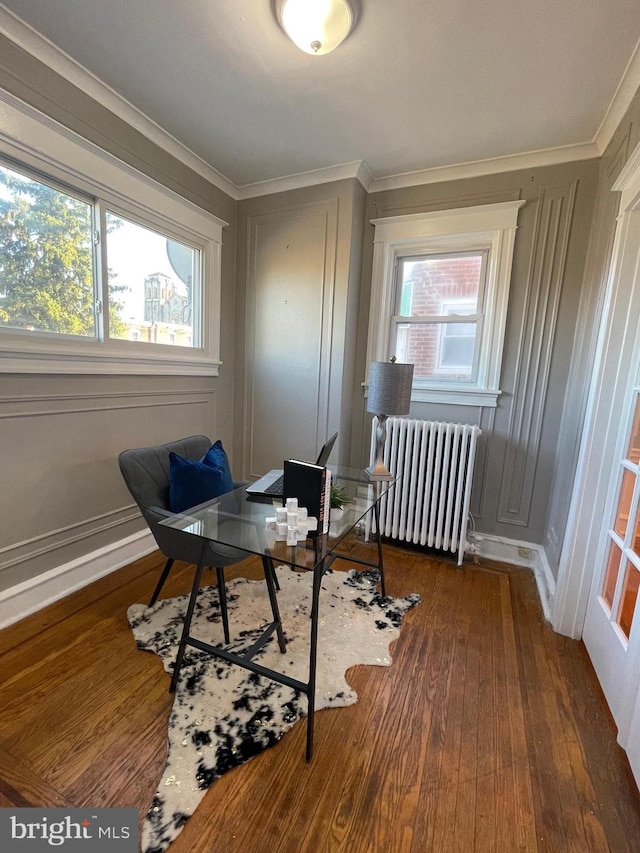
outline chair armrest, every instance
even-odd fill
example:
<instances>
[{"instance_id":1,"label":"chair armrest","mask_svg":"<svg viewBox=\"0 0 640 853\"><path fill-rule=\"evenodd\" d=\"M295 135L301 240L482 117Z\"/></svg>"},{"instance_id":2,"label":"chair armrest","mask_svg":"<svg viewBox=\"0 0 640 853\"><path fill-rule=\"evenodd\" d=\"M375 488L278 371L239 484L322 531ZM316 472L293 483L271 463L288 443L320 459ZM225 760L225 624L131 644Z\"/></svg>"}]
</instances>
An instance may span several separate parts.
<instances>
[{"instance_id":1,"label":"chair armrest","mask_svg":"<svg viewBox=\"0 0 640 853\"><path fill-rule=\"evenodd\" d=\"M150 506L146 507L147 511L152 512L155 514L164 518L169 518L176 514L166 509L158 506Z\"/></svg>"}]
</instances>

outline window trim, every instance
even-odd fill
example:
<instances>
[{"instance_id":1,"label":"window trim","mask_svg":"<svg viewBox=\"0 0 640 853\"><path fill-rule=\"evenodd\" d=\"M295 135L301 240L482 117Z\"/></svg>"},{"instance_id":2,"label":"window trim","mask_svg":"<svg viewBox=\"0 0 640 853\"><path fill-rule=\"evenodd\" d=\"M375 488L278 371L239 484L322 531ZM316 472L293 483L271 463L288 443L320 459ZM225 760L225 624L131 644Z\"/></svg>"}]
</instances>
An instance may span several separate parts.
<instances>
[{"instance_id":1,"label":"window trim","mask_svg":"<svg viewBox=\"0 0 640 853\"><path fill-rule=\"evenodd\" d=\"M385 361L389 359L396 292L395 269L399 258L413 255L463 252L477 250L488 252L482 316L478 321L482 339L476 378L474 382L451 382L423 381L413 386L412 401L495 407L501 391L499 385L509 291L518 212L526 200L515 200L484 205L388 217L371 220L375 228L367 354L367 366L373 361ZM368 389L368 373L364 385Z\"/></svg>"},{"instance_id":2,"label":"window trim","mask_svg":"<svg viewBox=\"0 0 640 853\"><path fill-rule=\"evenodd\" d=\"M173 347L113 339L104 342L2 329L0 335L0 372L11 373L218 375L220 363L220 323L222 230L227 223L132 167L6 92L0 91L0 154L15 165L62 185L72 193L79 193L104 206L196 247L202 252L202 348Z\"/></svg>"}]
</instances>

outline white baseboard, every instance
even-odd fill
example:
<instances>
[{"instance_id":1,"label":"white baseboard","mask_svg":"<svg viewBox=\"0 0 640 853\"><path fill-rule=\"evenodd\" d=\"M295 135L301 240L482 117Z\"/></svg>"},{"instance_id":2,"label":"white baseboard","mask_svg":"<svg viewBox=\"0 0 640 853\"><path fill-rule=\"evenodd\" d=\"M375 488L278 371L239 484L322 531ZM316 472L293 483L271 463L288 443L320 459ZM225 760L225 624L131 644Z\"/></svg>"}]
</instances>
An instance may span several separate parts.
<instances>
[{"instance_id":1,"label":"white baseboard","mask_svg":"<svg viewBox=\"0 0 640 853\"><path fill-rule=\"evenodd\" d=\"M141 531L109 546L97 550L8 589L0 593L0 629L16 622L23 618L151 552L158 547L149 531ZM549 620L555 591L555 583L543 546L535 544L472 531L467 537L469 544L466 556L476 556L520 566L531 569L534 574L545 618Z\"/></svg>"},{"instance_id":2,"label":"white baseboard","mask_svg":"<svg viewBox=\"0 0 640 853\"><path fill-rule=\"evenodd\" d=\"M0 629L18 621L23 618L135 560L157 549L155 541L149 531L142 531L125 538L116 543L104 547L0 592Z\"/></svg>"},{"instance_id":3,"label":"white baseboard","mask_svg":"<svg viewBox=\"0 0 640 853\"><path fill-rule=\"evenodd\" d=\"M540 545L478 532L467 533L467 538L469 545L466 555L472 558L476 556L524 567L533 571L545 618L550 621L556 585L544 548Z\"/></svg>"}]
</instances>

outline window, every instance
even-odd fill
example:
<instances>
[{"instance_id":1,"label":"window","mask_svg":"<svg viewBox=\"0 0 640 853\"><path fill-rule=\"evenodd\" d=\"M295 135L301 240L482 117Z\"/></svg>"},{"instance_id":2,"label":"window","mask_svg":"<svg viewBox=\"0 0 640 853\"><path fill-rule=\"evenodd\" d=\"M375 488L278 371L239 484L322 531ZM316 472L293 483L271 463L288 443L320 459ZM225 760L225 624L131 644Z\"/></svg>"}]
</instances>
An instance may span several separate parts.
<instances>
[{"instance_id":1,"label":"window","mask_svg":"<svg viewBox=\"0 0 640 853\"><path fill-rule=\"evenodd\" d=\"M108 276L109 336L113 338L130 339L129 331L132 327L138 334L136 340L170 346L192 346L192 339L198 340L197 308L200 294L200 251L108 211L107 210L105 236Z\"/></svg>"},{"instance_id":2,"label":"window","mask_svg":"<svg viewBox=\"0 0 640 853\"><path fill-rule=\"evenodd\" d=\"M14 109L12 96L2 93L3 107L15 113L11 139L0 129L0 371L196 374L217 375L219 362L220 257L222 221L123 164L29 108Z\"/></svg>"},{"instance_id":3,"label":"window","mask_svg":"<svg viewBox=\"0 0 640 853\"><path fill-rule=\"evenodd\" d=\"M414 363L414 376L416 380L469 381L474 377L476 369L476 342L479 338L478 328L481 318L486 262L486 252L445 255L398 257L396 269L396 310L392 318L392 346L398 361Z\"/></svg>"},{"instance_id":4,"label":"window","mask_svg":"<svg viewBox=\"0 0 640 853\"><path fill-rule=\"evenodd\" d=\"M20 330L92 337L96 336L93 247L93 220L91 203L0 165L0 326Z\"/></svg>"},{"instance_id":5,"label":"window","mask_svg":"<svg viewBox=\"0 0 640 853\"><path fill-rule=\"evenodd\" d=\"M500 392L498 387L517 213L524 202L520 201L374 220L375 235L368 351L368 362L396 357L398 361L414 363L413 400L495 406Z\"/></svg>"}]
</instances>

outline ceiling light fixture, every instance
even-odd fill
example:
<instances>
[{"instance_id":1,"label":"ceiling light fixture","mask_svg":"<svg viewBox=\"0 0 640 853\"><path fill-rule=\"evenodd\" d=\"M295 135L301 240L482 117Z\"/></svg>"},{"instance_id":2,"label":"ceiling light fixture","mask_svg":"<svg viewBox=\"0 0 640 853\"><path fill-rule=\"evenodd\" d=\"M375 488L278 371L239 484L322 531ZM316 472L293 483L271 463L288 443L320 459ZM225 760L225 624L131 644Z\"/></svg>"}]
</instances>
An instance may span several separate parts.
<instances>
[{"instance_id":1,"label":"ceiling light fixture","mask_svg":"<svg viewBox=\"0 0 640 853\"><path fill-rule=\"evenodd\" d=\"M323 55L335 49L349 35L353 22L353 12L348 0L282 0L279 4L279 21L285 32L302 51L312 55Z\"/></svg>"}]
</instances>

